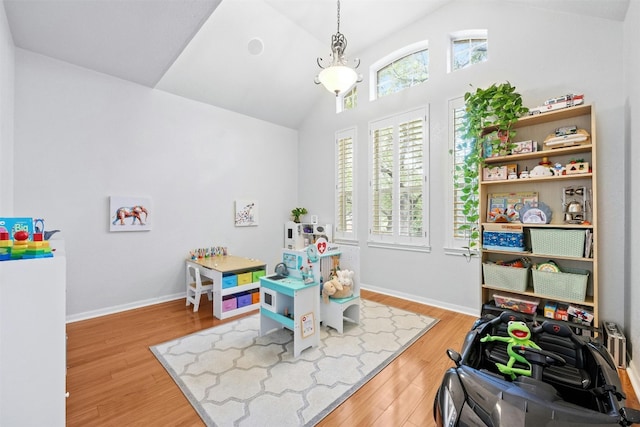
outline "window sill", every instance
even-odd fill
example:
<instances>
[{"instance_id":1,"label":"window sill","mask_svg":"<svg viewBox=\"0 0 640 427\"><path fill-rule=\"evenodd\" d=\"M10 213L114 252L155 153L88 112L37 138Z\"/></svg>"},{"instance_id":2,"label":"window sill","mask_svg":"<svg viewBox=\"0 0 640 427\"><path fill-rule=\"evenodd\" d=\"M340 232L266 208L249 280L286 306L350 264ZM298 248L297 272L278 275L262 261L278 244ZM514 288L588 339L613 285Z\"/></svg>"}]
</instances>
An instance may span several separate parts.
<instances>
[{"instance_id":1,"label":"window sill","mask_svg":"<svg viewBox=\"0 0 640 427\"><path fill-rule=\"evenodd\" d=\"M447 255L471 257L475 257L479 256L479 251L477 250L473 250L469 251L468 249L463 248L459 248L445 247L444 250L445 254Z\"/></svg>"},{"instance_id":2,"label":"window sill","mask_svg":"<svg viewBox=\"0 0 640 427\"><path fill-rule=\"evenodd\" d=\"M368 248L369 247L375 248L392 249L406 251L417 252L430 253L431 251L431 246L421 245L423 246L400 244L379 242L369 241L367 243Z\"/></svg>"}]
</instances>

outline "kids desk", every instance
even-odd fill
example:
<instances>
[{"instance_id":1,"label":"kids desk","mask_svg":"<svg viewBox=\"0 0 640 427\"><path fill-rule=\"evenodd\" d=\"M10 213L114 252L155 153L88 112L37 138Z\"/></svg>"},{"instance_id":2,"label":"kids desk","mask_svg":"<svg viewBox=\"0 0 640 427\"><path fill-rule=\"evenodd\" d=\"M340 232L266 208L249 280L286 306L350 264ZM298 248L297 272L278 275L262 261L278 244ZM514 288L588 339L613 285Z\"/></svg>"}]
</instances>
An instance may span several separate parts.
<instances>
[{"instance_id":1,"label":"kids desk","mask_svg":"<svg viewBox=\"0 0 640 427\"><path fill-rule=\"evenodd\" d=\"M228 310L223 310L223 299L235 298L245 295L249 292L258 292L260 285L259 278L266 272L266 264L260 260L228 255L226 256L215 256L204 258L186 260L187 265L190 264L199 269L201 275L213 280L213 316L222 319L259 309L259 302L254 303ZM186 277L186 285L190 283L191 279L187 270ZM251 277L250 281L243 280L246 277ZM231 287L226 284L233 284ZM240 277L240 282L236 279Z\"/></svg>"}]
</instances>

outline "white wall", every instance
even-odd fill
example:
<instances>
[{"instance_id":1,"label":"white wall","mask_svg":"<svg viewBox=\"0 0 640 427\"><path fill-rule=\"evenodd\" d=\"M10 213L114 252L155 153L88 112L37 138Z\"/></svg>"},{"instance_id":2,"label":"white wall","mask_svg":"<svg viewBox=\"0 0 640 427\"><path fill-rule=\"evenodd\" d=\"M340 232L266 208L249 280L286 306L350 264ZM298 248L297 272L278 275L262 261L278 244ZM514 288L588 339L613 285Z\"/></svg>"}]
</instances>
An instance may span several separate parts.
<instances>
[{"instance_id":1,"label":"white wall","mask_svg":"<svg viewBox=\"0 0 640 427\"><path fill-rule=\"evenodd\" d=\"M640 162L640 123L637 119L640 109L640 59L637 48L640 43L640 29L637 24L640 20L640 3L631 0L624 25L625 103L626 129L625 138L625 153L626 165L629 171L627 175L629 188L625 193L629 202L626 208L626 214L629 219L626 239L628 251L626 256L625 281L625 331L632 356L630 376L636 391L640 391L640 309L640 266L637 261L640 257L640 224L636 218L640 210L640 186L637 179L637 171L635 180L631 180L631 173Z\"/></svg>"},{"instance_id":2,"label":"white wall","mask_svg":"<svg viewBox=\"0 0 640 427\"><path fill-rule=\"evenodd\" d=\"M366 75L370 64L398 48L428 38L430 51L430 80L418 87L372 102L368 102L369 78L358 86L359 104L357 109L336 115L333 97L328 96L313 110L300 130L300 171L301 183L300 204L323 216L333 215L333 186L314 178L321 166L329 180L333 177L333 141L335 131L356 125L358 133L357 143L358 235L361 248L362 284L379 290L476 314L480 309L479 268L477 258L469 263L463 257L445 255L448 166L451 160L448 150L447 100L461 96L473 86L485 87L495 82L511 81L523 96L526 106L535 107L550 97L572 92L584 92L587 102L596 104L598 133L599 197L601 312L604 318L622 323L623 271L625 224L621 215L625 205L623 197L625 174L620 155L623 149L624 100L622 78L622 23L607 20L530 8L511 3L460 1L448 5L359 55L362 61L360 71ZM423 104L430 104L430 227L432 251L428 254L367 247L367 142L369 121ZM445 73L449 32L487 27L489 36L489 62L450 74Z\"/></svg>"},{"instance_id":3,"label":"white wall","mask_svg":"<svg viewBox=\"0 0 640 427\"><path fill-rule=\"evenodd\" d=\"M13 208L13 155L14 81L14 47L3 3L0 7L0 216L11 216Z\"/></svg>"},{"instance_id":4,"label":"white wall","mask_svg":"<svg viewBox=\"0 0 640 427\"><path fill-rule=\"evenodd\" d=\"M71 319L98 314L112 308L126 308L184 293L184 260L191 248L218 245L229 246L231 254L261 259L273 266L279 255L283 240L283 225L297 201L297 132L292 130L97 73L16 48L15 134L15 216L44 217L47 230L62 229L68 261L67 314ZM111 195L130 196L151 196L153 231L109 233L109 199ZM259 227L234 227L234 203L235 199L255 199L259 204Z\"/></svg>"}]
</instances>

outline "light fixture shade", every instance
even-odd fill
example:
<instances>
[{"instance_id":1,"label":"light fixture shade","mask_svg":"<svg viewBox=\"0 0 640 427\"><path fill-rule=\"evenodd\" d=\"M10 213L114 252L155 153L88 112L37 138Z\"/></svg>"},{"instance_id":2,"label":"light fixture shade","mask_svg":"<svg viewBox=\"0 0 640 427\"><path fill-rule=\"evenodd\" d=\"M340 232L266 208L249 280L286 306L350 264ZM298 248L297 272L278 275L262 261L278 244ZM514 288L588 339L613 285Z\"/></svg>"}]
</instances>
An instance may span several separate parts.
<instances>
[{"instance_id":1,"label":"light fixture shade","mask_svg":"<svg viewBox=\"0 0 640 427\"><path fill-rule=\"evenodd\" d=\"M333 65L324 69L318 74L318 79L329 92L335 93L336 96L350 89L358 80L358 76L354 69L343 65Z\"/></svg>"}]
</instances>

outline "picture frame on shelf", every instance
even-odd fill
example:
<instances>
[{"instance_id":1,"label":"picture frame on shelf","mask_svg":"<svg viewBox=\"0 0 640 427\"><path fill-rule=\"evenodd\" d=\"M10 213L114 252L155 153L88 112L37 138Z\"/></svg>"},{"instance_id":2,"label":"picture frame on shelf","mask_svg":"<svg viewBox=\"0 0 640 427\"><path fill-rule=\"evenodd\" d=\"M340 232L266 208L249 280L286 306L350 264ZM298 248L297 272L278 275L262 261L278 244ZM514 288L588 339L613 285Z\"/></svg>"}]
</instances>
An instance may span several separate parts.
<instances>
[{"instance_id":1,"label":"picture frame on shelf","mask_svg":"<svg viewBox=\"0 0 640 427\"><path fill-rule=\"evenodd\" d=\"M488 195L487 218L487 222L520 222L519 210L528 203L538 203L538 192L514 192L508 193L504 192L502 193L492 193Z\"/></svg>"}]
</instances>

